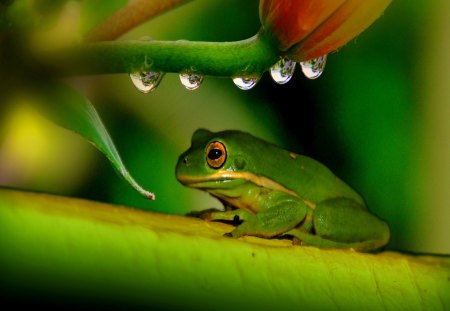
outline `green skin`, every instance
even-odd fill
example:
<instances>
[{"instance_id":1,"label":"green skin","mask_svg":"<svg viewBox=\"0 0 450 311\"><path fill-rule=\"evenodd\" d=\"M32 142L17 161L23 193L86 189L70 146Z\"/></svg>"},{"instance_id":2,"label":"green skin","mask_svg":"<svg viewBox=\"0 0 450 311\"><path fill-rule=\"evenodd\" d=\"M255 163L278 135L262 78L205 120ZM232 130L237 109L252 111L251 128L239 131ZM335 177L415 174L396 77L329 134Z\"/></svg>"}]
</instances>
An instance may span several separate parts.
<instances>
[{"instance_id":1,"label":"green skin","mask_svg":"<svg viewBox=\"0 0 450 311\"><path fill-rule=\"evenodd\" d=\"M369 212L361 196L323 165L311 158L289 152L244 132L230 130L214 133L204 129L199 129L193 134L190 148L180 156L176 168L176 177L183 185L206 191L224 203L228 208L224 211L205 212L202 217L209 220L242 221L234 230L226 235L236 238L247 235L268 238L284 236L293 236L294 242L324 248L344 248L365 251L377 249L387 244L391 234L387 224ZM225 147L226 159L220 167L212 167L209 163L207 149L211 142L221 142Z\"/></svg>"}]
</instances>

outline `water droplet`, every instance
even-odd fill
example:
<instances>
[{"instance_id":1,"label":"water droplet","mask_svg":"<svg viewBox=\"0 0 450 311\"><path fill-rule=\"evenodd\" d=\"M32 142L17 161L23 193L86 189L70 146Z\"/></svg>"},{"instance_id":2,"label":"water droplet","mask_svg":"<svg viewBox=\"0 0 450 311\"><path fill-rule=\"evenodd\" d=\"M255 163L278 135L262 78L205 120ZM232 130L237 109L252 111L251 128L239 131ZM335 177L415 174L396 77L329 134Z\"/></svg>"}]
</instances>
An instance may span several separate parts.
<instances>
[{"instance_id":1,"label":"water droplet","mask_svg":"<svg viewBox=\"0 0 450 311\"><path fill-rule=\"evenodd\" d=\"M182 84L189 90L194 90L198 88L201 84L203 80L204 77L202 75L190 72L186 73L187 72L183 73L180 73L179 77Z\"/></svg>"},{"instance_id":2,"label":"water droplet","mask_svg":"<svg viewBox=\"0 0 450 311\"><path fill-rule=\"evenodd\" d=\"M237 77L233 78L233 81L235 85L239 88L243 90L249 90L255 86L259 80L259 77L253 76L244 77L246 76L242 77Z\"/></svg>"},{"instance_id":3,"label":"water droplet","mask_svg":"<svg viewBox=\"0 0 450 311\"><path fill-rule=\"evenodd\" d=\"M319 77L323 72L326 63L327 55L325 55L320 57L303 62L300 63L302 70L302 71L307 78L311 79L315 79Z\"/></svg>"},{"instance_id":4,"label":"water droplet","mask_svg":"<svg viewBox=\"0 0 450 311\"><path fill-rule=\"evenodd\" d=\"M296 63L286 57L284 57L273 66L271 68L271 75L273 80L278 84L284 84L288 82L289 82L293 75L296 65Z\"/></svg>"},{"instance_id":5,"label":"water droplet","mask_svg":"<svg viewBox=\"0 0 450 311\"><path fill-rule=\"evenodd\" d=\"M164 75L165 74L161 72L145 71L138 71L130 74L130 77L133 83L137 89L143 93L149 93L155 90L157 86L158 86Z\"/></svg>"}]
</instances>

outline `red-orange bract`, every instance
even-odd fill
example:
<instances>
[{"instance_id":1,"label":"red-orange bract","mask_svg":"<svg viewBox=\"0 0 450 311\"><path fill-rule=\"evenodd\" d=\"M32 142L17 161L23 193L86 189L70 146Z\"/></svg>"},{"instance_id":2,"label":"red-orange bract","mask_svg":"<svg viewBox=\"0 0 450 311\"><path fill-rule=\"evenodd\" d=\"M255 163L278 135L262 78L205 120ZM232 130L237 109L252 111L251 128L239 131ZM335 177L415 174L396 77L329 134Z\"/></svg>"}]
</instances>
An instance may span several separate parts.
<instances>
[{"instance_id":1,"label":"red-orange bract","mask_svg":"<svg viewBox=\"0 0 450 311\"><path fill-rule=\"evenodd\" d=\"M329 53L339 48L358 35L378 18L392 0L261 0L259 10L263 31L269 31L278 44L279 49L292 60L301 61L316 58Z\"/></svg>"}]
</instances>

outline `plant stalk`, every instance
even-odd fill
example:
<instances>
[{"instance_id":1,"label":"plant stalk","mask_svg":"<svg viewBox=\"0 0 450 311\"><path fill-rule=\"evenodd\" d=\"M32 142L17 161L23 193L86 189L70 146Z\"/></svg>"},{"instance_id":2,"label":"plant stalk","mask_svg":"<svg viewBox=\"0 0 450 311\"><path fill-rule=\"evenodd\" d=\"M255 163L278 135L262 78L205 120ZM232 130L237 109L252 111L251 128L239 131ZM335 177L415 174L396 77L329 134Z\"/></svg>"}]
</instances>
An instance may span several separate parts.
<instances>
[{"instance_id":1,"label":"plant stalk","mask_svg":"<svg viewBox=\"0 0 450 311\"><path fill-rule=\"evenodd\" d=\"M57 73L64 75L83 75L100 74L129 73L141 70L148 70L168 73L193 72L204 75L233 77L234 76L249 76L260 75L279 60L278 53L262 31L249 39L233 42L199 42L182 40L174 41L160 41L156 40L146 41L114 41L90 43L86 43L63 50L55 50L40 54L40 60L51 68L56 69Z\"/></svg>"}]
</instances>

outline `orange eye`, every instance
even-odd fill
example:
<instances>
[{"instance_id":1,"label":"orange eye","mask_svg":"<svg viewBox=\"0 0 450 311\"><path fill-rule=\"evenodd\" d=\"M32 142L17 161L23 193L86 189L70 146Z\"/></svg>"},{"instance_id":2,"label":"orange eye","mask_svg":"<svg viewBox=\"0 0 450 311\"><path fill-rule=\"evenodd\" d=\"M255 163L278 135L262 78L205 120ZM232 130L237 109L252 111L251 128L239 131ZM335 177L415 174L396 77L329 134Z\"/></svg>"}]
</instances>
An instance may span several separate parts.
<instances>
[{"instance_id":1,"label":"orange eye","mask_svg":"<svg viewBox=\"0 0 450 311\"><path fill-rule=\"evenodd\" d=\"M217 141L210 143L206 150L206 158L209 166L213 168L218 168L222 167L226 159L227 155L225 145L220 142Z\"/></svg>"}]
</instances>

